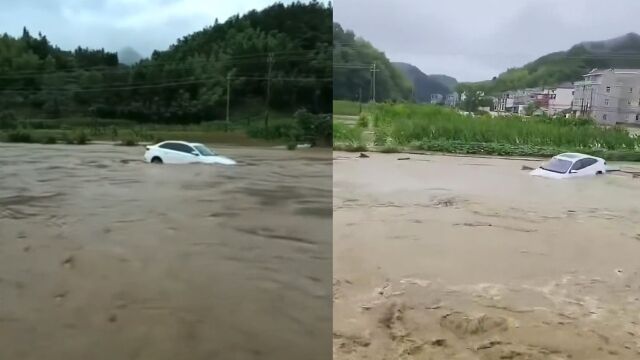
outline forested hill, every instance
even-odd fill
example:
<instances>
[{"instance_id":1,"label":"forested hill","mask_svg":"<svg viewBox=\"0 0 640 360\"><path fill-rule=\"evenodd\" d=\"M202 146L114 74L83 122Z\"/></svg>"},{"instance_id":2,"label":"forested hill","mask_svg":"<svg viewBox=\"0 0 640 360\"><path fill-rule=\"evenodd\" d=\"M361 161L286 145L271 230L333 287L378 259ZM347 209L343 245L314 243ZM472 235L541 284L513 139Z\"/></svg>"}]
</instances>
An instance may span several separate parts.
<instances>
[{"instance_id":1,"label":"forested hill","mask_svg":"<svg viewBox=\"0 0 640 360\"><path fill-rule=\"evenodd\" d=\"M575 45L566 51L562 51L549 54L519 68L513 68L508 70L492 80L474 84L490 93L494 93L507 90L549 85L554 85L568 81L575 81L581 79L582 75L594 68L640 68L640 34L630 33L625 35L608 40L583 42Z\"/></svg>"},{"instance_id":2,"label":"forested hill","mask_svg":"<svg viewBox=\"0 0 640 360\"><path fill-rule=\"evenodd\" d=\"M332 8L322 3L296 3L286 5L278 3L262 10L232 17L223 23L217 21L209 27L182 38L165 51L155 51L150 59L143 60L132 66L119 64L117 53L80 48L73 51L65 51L51 44L44 35L33 36L25 29L22 36L16 38L5 34L0 39L0 109L33 116L41 115L51 117L80 114L158 122L186 122L225 119L227 76L231 79L231 106L247 112L254 108L257 114L265 110L267 79L270 67L272 80L270 103L272 108L292 112L301 108L320 113L327 113L331 111Z\"/></svg>"},{"instance_id":3,"label":"forested hill","mask_svg":"<svg viewBox=\"0 0 640 360\"><path fill-rule=\"evenodd\" d=\"M445 96L452 92L446 85L435 79L425 74L417 67L408 63L394 62L393 65L398 69L410 80L413 85L413 99L417 102L431 102L431 95L438 94Z\"/></svg>"},{"instance_id":4,"label":"forested hill","mask_svg":"<svg viewBox=\"0 0 640 360\"><path fill-rule=\"evenodd\" d=\"M357 100L361 91L363 102L372 99L372 84L371 66L376 63L376 100L381 101L393 99L407 99L411 98L412 86L408 79L397 69L391 63L384 53L380 51L364 39L357 37L353 31L344 30L340 24L334 23L333 27L334 49L333 55L334 69L334 98L340 100Z\"/></svg>"}]
</instances>

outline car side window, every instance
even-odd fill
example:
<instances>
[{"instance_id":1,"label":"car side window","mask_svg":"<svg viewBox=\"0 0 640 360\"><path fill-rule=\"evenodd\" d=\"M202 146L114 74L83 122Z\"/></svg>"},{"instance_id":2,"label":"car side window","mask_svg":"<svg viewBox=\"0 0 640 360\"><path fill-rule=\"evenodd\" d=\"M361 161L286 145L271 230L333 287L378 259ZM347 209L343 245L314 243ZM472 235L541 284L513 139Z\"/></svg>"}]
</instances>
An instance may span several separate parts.
<instances>
[{"instance_id":1,"label":"car side window","mask_svg":"<svg viewBox=\"0 0 640 360\"><path fill-rule=\"evenodd\" d=\"M194 150L192 147L184 144L181 144L177 143L176 146L175 150L178 151L185 153L191 154Z\"/></svg>"},{"instance_id":2,"label":"car side window","mask_svg":"<svg viewBox=\"0 0 640 360\"><path fill-rule=\"evenodd\" d=\"M193 148L187 145L179 143L166 143L161 145L160 144L160 148L186 153L191 154L194 150Z\"/></svg>"},{"instance_id":3,"label":"car side window","mask_svg":"<svg viewBox=\"0 0 640 360\"><path fill-rule=\"evenodd\" d=\"M572 170L581 170L594 164L598 161L597 160L592 158L584 158L586 159L581 159L575 162L572 168Z\"/></svg>"},{"instance_id":4,"label":"car side window","mask_svg":"<svg viewBox=\"0 0 640 360\"><path fill-rule=\"evenodd\" d=\"M575 171L583 169L585 167L584 162L585 159L580 159L575 162L571 169Z\"/></svg>"},{"instance_id":5,"label":"car side window","mask_svg":"<svg viewBox=\"0 0 640 360\"><path fill-rule=\"evenodd\" d=\"M165 149L172 150L176 151L177 150L176 145L179 145L175 143L165 143L161 145L158 147Z\"/></svg>"},{"instance_id":6,"label":"car side window","mask_svg":"<svg viewBox=\"0 0 640 360\"><path fill-rule=\"evenodd\" d=\"M583 168L585 168L595 164L596 162L597 164L597 160L592 158L585 158L587 159L583 159Z\"/></svg>"}]
</instances>

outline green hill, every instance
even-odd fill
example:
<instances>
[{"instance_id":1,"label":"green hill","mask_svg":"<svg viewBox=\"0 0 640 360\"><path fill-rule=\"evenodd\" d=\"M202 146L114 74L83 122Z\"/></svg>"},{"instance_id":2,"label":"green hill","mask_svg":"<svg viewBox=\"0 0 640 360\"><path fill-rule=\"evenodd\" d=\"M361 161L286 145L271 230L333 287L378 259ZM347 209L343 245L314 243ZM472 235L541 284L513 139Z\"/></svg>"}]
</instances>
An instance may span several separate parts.
<instances>
[{"instance_id":1,"label":"green hill","mask_svg":"<svg viewBox=\"0 0 640 360\"><path fill-rule=\"evenodd\" d=\"M413 85L414 89L413 97L416 102L430 102L432 94L440 94L444 96L452 92L446 85L430 76L423 73L420 69L413 65L400 62L394 62L393 65L403 73L410 81Z\"/></svg>"},{"instance_id":2,"label":"green hill","mask_svg":"<svg viewBox=\"0 0 640 360\"><path fill-rule=\"evenodd\" d=\"M584 74L595 68L640 68L640 34L630 33L619 37L602 41L591 41L577 44L565 51L556 52L543 56L536 60L519 68L513 68L508 70L492 80L476 83L475 85L490 93L523 88L552 85L568 81L580 80Z\"/></svg>"},{"instance_id":3,"label":"green hill","mask_svg":"<svg viewBox=\"0 0 640 360\"><path fill-rule=\"evenodd\" d=\"M432 79L435 80L446 86L450 91L451 92L455 91L456 87L457 87L458 83L457 79L453 77L441 74L429 74L431 75L427 75Z\"/></svg>"},{"instance_id":4,"label":"green hill","mask_svg":"<svg viewBox=\"0 0 640 360\"><path fill-rule=\"evenodd\" d=\"M270 108L291 114L302 107L317 113L330 113L332 104L332 31L332 6L317 2L303 3L295 2L288 5L277 3L262 10L234 16L223 23L216 22L205 29L183 37L167 50L154 52L150 59L144 59L131 66L121 64L116 53L79 47L73 51L63 50L51 44L45 36L34 37L25 29L22 37L0 36L0 109L34 117L43 116L54 118L66 116L91 115L107 118L121 118L144 122L184 123L225 119L227 76L231 74L231 108L244 112L264 113L267 94L267 74L271 58L272 78Z\"/></svg>"},{"instance_id":5,"label":"green hill","mask_svg":"<svg viewBox=\"0 0 640 360\"><path fill-rule=\"evenodd\" d=\"M377 68L376 77L376 101L409 99L411 97L412 87L410 82L403 75L389 60L384 53L375 48L372 44L365 40L356 36L353 31L343 29L340 24L334 22L333 29L334 47L333 56L334 70L333 95L336 100L357 100L360 92L364 101L372 98L370 66L375 63Z\"/></svg>"}]
</instances>

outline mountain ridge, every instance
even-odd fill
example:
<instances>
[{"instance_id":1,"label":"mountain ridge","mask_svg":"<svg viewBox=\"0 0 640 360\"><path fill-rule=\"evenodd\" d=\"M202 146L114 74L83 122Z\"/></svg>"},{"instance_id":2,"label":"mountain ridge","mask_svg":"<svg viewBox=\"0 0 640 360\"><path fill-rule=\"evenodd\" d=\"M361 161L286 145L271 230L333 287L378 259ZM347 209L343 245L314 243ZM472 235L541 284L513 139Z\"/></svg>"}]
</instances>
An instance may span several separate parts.
<instances>
[{"instance_id":1,"label":"mountain ridge","mask_svg":"<svg viewBox=\"0 0 640 360\"><path fill-rule=\"evenodd\" d=\"M445 96L453 91L448 86L426 74L416 66L405 62L392 62L392 65L397 69L402 72L405 77L409 79L414 88L413 99L417 102L430 102L431 98L431 95L438 94Z\"/></svg>"},{"instance_id":2,"label":"mountain ridge","mask_svg":"<svg viewBox=\"0 0 640 360\"><path fill-rule=\"evenodd\" d=\"M596 41L584 41L572 46L567 50L553 52L542 56L531 62L519 67L509 69L491 80L466 84L477 87L486 92L491 93L524 88L543 86L552 86L564 82L580 80L584 74L595 68L640 68L640 36L635 31L617 37Z\"/></svg>"}]
</instances>

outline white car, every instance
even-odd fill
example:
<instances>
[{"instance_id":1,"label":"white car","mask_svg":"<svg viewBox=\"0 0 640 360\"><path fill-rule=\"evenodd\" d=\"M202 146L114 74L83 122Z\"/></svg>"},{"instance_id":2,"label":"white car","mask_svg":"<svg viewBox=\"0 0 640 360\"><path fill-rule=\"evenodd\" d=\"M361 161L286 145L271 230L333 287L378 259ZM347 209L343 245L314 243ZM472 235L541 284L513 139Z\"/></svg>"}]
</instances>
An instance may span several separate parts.
<instances>
[{"instance_id":1,"label":"white car","mask_svg":"<svg viewBox=\"0 0 640 360\"><path fill-rule=\"evenodd\" d=\"M604 159L583 154L577 153L564 153L554 157L550 160L538 168L530 172L531 175L557 179L597 175L601 175L607 173L606 162Z\"/></svg>"},{"instance_id":2,"label":"white car","mask_svg":"<svg viewBox=\"0 0 640 360\"><path fill-rule=\"evenodd\" d=\"M159 164L185 164L200 163L209 164L236 165L235 161L226 157L217 154L202 144L198 143L191 143L180 141L165 141L154 145L146 146L147 150L144 155L145 162Z\"/></svg>"}]
</instances>

